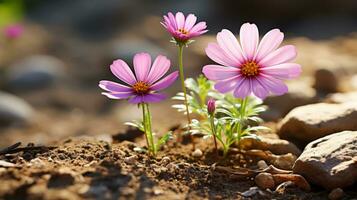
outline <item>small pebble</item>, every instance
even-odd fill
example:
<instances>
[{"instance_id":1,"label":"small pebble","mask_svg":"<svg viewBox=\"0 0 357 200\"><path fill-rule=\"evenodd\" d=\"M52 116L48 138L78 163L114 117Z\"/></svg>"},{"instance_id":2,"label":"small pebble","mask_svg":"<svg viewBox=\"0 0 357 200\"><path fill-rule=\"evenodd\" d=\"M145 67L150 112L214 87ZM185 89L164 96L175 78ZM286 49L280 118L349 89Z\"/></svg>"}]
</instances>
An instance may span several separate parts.
<instances>
[{"instance_id":1,"label":"small pebble","mask_svg":"<svg viewBox=\"0 0 357 200\"><path fill-rule=\"evenodd\" d=\"M259 160L257 163L259 169L264 169L268 167L267 163L263 160Z\"/></svg>"},{"instance_id":2,"label":"small pebble","mask_svg":"<svg viewBox=\"0 0 357 200\"><path fill-rule=\"evenodd\" d=\"M340 188L336 188L334 189L329 193L328 198L331 200L337 200L342 199L344 195L344 191Z\"/></svg>"},{"instance_id":3,"label":"small pebble","mask_svg":"<svg viewBox=\"0 0 357 200\"><path fill-rule=\"evenodd\" d=\"M171 162L171 159L168 157L166 156L162 158L161 161L163 165L166 165Z\"/></svg>"},{"instance_id":4,"label":"small pebble","mask_svg":"<svg viewBox=\"0 0 357 200\"><path fill-rule=\"evenodd\" d=\"M173 163L169 163L166 167L169 171L173 172L177 170L178 169L180 168L175 164Z\"/></svg>"},{"instance_id":5,"label":"small pebble","mask_svg":"<svg viewBox=\"0 0 357 200\"><path fill-rule=\"evenodd\" d=\"M131 165L136 163L138 158L136 155L131 155L133 156L126 157L124 158L124 162L128 164L132 164Z\"/></svg>"},{"instance_id":6,"label":"small pebble","mask_svg":"<svg viewBox=\"0 0 357 200\"><path fill-rule=\"evenodd\" d=\"M201 150L200 149L196 149L192 154L193 157L198 158L202 157L203 154Z\"/></svg>"},{"instance_id":7,"label":"small pebble","mask_svg":"<svg viewBox=\"0 0 357 200\"><path fill-rule=\"evenodd\" d=\"M255 177L255 181L256 185L262 189L273 189L275 186L274 178L273 178L272 174L264 172L260 173Z\"/></svg>"}]
</instances>

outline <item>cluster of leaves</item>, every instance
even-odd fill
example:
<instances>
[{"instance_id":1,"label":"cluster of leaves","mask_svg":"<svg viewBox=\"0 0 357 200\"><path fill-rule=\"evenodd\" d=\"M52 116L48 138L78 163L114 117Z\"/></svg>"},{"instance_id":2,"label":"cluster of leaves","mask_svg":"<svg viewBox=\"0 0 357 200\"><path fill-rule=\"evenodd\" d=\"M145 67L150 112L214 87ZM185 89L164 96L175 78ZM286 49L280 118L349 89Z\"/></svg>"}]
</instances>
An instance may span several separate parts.
<instances>
[{"instance_id":1,"label":"cluster of leaves","mask_svg":"<svg viewBox=\"0 0 357 200\"><path fill-rule=\"evenodd\" d=\"M205 78L204 76L200 76L195 80L190 78L185 81L186 87L189 89L188 98L189 109L190 113L194 113L200 117L191 121L191 134L204 134L204 138L208 138L215 137L221 144L223 149L224 155L226 155L231 145L235 144L239 145L240 140L243 138L249 138L260 139L254 133L261 130L268 129L265 127L257 125L263 121L258 117L259 113L265 111L266 107L262 105L262 101L259 99L251 96L244 99L238 99L229 94L222 94L213 89L213 83ZM209 98L212 98L216 100L216 110L213 116L208 113L206 103ZM181 112L185 112L185 104L178 104L172 106ZM172 99L184 101L183 93L180 92Z\"/></svg>"}]
</instances>

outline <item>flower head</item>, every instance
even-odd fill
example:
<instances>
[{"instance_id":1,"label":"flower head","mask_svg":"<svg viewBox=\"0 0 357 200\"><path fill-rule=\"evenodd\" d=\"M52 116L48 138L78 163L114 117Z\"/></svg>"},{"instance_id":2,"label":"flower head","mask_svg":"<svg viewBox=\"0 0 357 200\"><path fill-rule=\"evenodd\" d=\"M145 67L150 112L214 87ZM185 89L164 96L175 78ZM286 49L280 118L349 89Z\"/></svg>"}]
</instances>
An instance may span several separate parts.
<instances>
[{"instance_id":1,"label":"flower head","mask_svg":"<svg viewBox=\"0 0 357 200\"><path fill-rule=\"evenodd\" d=\"M211 98L211 99L208 100L207 105L207 110L209 114L209 115L213 115L215 111L216 107L215 100Z\"/></svg>"},{"instance_id":2,"label":"flower head","mask_svg":"<svg viewBox=\"0 0 357 200\"><path fill-rule=\"evenodd\" d=\"M134 56L133 61L135 75L126 63L120 59L114 61L110 68L113 74L128 85L125 85L105 80L100 81L99 87L108 92L101 93L111 99L129 99L129 102L137 104L141 103L158 102L166 98L166 96L158 92L170 86L178 77L178 70L172 73L163 78L164 74L170 69L170 61L166 57L161 55L158 55L151 66L151 56L147 53L139 53Z\"/></svg>"},{"instance_id":3,"label":"flower head","mask_svg":"<svg viewBox=\"0 0 357 200\"><path fill-rule=\"evenodd\" d=\"M177 43L181 43L185 44L192 38L203 34L207 32L209 30L206 30L207 26L206 27L206 22L200 22L196 24L197 17L193 14L189 14L185 19L185 17L182 12L177 12L175 16L170 12L168 14L163 16L164 17L164 21L160 23L167 29L167 31L170 33Z\"/></svg>"},{"instance_id":4,"label":"flower head","mask_svg":"<svg viewBox=\"0 0 357 200\"><path fill-rule=\"evenodd\" d=\"M215 89L222 93L233 91L233 95L238 98L244 98L252 93L256 96L263 99L271 93L277 95L281 95L289 91L283 80L295 78L299 76L301 72L301 65L292 62L296 57L297 53L294 45L286 45L278 48L283 40L284 34L278 29L274 29L265 34L259 43L259 35L257 25L246 23L241 26L240 33L240 44L230 30L224 29L217 34L217 43L210 43L206 49L206 55L218 64L204 66L203 72L208 79L216 81Z\"/></svg>"},{"instance_id":5,"label":"flower head","mask_svg":"<svg viewBox=\"0 0 357 200\"><path fill-rule=\"evenodd\" d=\"M14 24L7 26L4 31L5 36L10 39L15 39L22 35L22 34L24 30L23 31L23 26L19 24Z\"/></svg>"}]
</instances>

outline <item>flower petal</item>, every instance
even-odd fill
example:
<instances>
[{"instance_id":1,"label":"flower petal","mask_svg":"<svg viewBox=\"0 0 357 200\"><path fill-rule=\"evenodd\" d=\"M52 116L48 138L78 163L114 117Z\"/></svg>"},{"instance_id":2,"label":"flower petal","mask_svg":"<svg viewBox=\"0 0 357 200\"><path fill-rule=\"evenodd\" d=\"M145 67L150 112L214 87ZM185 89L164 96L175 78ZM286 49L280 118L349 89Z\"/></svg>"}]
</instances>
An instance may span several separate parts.
<instances>
[{"instance_id":1,"label":"flower petal","mask_svg":"<svg viewBox=\"0 0 357 200\"><path fill-rule=\"evenodd\" d=\"M138 81L146 81L148 73L149 73L151 66L151 56L147 53L139 53L134 56L133 63L136 76Z\"/></svg>"},{"instance_id":2,"label":"flower petal","mask_svg":"<svg viewBox=\"0 0 357 200\"><path fill-rule=\"evenodd\" d=\"M111 66L110 67L110 68L112 72L116 77L130 85L133 85L136 81L136 79L133 73L129 67L123 60L119 59L117 60L115 60Z\"/></svg>"},{"instance_id":3,"label":"flower petal","mask_svg":"<svg viewBox=\"0 0 357 200\"><path fill-rule=\"evenodd\" d=\"M297 55L297 52L295 46L291 45L288 45L281 47L274 51L270 53L260 61L259 60L259 65L263 66L264 67L276 65L291 61L295 59Z\"/></svg>"},{"instance_id":4,"label":"flower petal","mask_svg":"<svg viewBox=\"0 0 357 200\"><path fill-rule=\"evenodd\" d=\"M264 87L265 86L261 84L258 79L251 79L252 89L253 94L259 98L264 99L269 95L269 90L268 90Z\"/></svg>"},{"instance_id":5,"label":"flower petal","mask_svg":"<svg viewBox=\"0 0 357 200\"><path fill-rule=\"evenodd\" d=\"M280 80L270 76L261 74L258 78L257 76L258 81L266 88L272 92L272 93L277 95L281 95L288 92L288 88L284 82Z\"/></svg>"},{"instance_id":6,"label":"flower petal","mask_svg":"<svg viewBox=\"0 0 357 200\"><path fill-rule=\"evenodd\" d=\"M129 103L136 104L143 103L143 96L139 95L136 95L134 96L128 100Z\"/></svg>"},{"instance_id":7,"label":"flower petal","mask_svg":"<svg viewBox=\"0 0 357 200\"><path fill-rule=\"evenodd\" d=\"M167 57L160 55L156 57L150 71L148 77L147 75L147 80L149 84L151 84L155 82L159 79L169 70L170 66L170 61Z\"/></svg>"},{"instance_id":8,"label":"flower petal","mask_svg":"<svg viewBox=\"0 0 357 200\"><path fill-rule=\"evenodd\" d=\"M145 95L142 97L143 101L143 102L148 103L152 103L159 102L165 99L166 99L166 95L158 93L152 93Z\"/></svg>"},{"instance_id":9,"label":"flower petal","mask_svg":"<svg viewBox=\"0 0 357 200\"><path fill-rule=\"evenodd\" d=\"M174 29L177 30L178 29L177 26L176 20L174 15L170 12L169 11L168 15L170 22Z\"/></svg>"},{"instance_id":10,"label":"flower petal","mask_svg":"<svg viewBox=\"0 0 357 200\"><path fill-rule=\"evenodd\" d=\"M188 31L189 30L195 25L197 18L195 15L191 14L189 14L186 19L184 27L184 30Z\"/></svg>"},{"instance_id":11,"label":"flower petal","mask_svg":"<svg viewBox=\"0 0 357 200\"><path fill-rule=\"evenodd\" d=\"M290 79L298 77L301 74L302 70L300 65L295 63L285 63L281 64L272 66L266 67L261 68L261 72L264 74L269 75L276 78L281 79Z\"/></svg>"},{"instance_id":12,"label":"flower petal","mask_svg":"<svg viewBox=\"0 0 357 200\"><path fill-rule=\"evenodd\" d=\"M238 85L234 91L233 93L234 97L239 98L244 98L251 94L251 86L250 79L245 78L241 78L243 79L240 79Z\"/></svg>"},{"instance_id":13,"label":"flower petal","mask_svg":"<svg viewBox=\"0 0 357 200\"><path fill-rule=\"evenodd\" d=\"M189 30L190 33L195 33L200 32L207 28L206 22L200 22L198 23Z\"/></svg>"},{"instance_id":14,"label":"flower petal","mask_svg":"<svg viewBox=\"0 0 357 200\"><path fill-rule=\"evenodd\" d=\"M234 67L227 67L219 65L208 65L204 66L202 71L203 73L208 79L213 80L222 80L234 77L235 76L239 75L239 69Z\"/></svg>"},{"instance_id":15,"label":"flower petal","mask_svg":"<svg viewBox=\"0 0 357 200\"><path fill-rule=\"evenodd\" d=\"M217 82L214 86L215 89L221 93L226 93L231 91L235 88L236 88L241 78L241 76L239 75L231 78L220 81Z\"/></svg>"},{"instance_id":16,"label":"flower petal","mask_svg":"<svg viewBox=\"0 0 357 200\"><path fill-rule=\"evenodd\" d=\"M168 87L172 84L174 83L174 82L178 77L178 71L176 71L172 73L166 76L166 77L152 85L150 88L152 90L156 90L156 91L164 89Z\"/></svg>"},{"instance_id":17,"label":"flower petal","mask_svg":"<svg viewBox=\"0 0 357 200\"><path fill-rule=\"evenodd\" d=\"M241 48L236 38L233 34L233 33L226 29L223 29L222 31L217 34L217 41L219 45L221 48L230 59L234 61L236 65L233 66L236 66L242 64L244 61L244 57L243 57Z\"/></svg>"},{"instance_id":18,"label":"flower petal","mask_svg":"<svg viewBox=\"0 0 357 200\"><path fill-rule=\"evenodd\" d=\"M226 55L222 49L218 44L214 43L209 43L206 49L205 50L208 57L217 63L226 66L237 66L238 68L238 63L237 63Z\"/></svg>"},{"instance_id":19,"label":"flower petal","mask_svg":"<svg viewBox=\"0 0 357 200\"><path fill-rule=\"evenodd\" d=\"M185 17L182 12L178 12L177 11L176 16L177 29L183 29L185 24Z\"/></svg>"},{"instance_id":20,"label":"flower petal","mask_svg":"<svg viewBox=\"0 0 357 200\"><path fill-rule=\"evenodd\" d=\"M284 37L284 34L278 29L274 29L265 34L260 43L258 47L258 48L257 52L255 56L255 60L259 61L267 55L273 51L277 49L282 42Z\"/></svg>"},{"instance_id":21,"label":"flower petal","mask_svg":"<svg viewBox=\"0 0 357 200\"><path fill-rule=\"evenodd\" d=\"M117 92L113 93L107 92L102 92L102 95L104 95L111 99L125 99L133 95L135 94L132 92Z\"/></svg>"},{"instance_id":22,"label":"flower petal","mask_svg":"<svg viewBox=\"0 0 357 200\"><path fill-rule=\"evenodd\" d=\"M243 53L244 53L246 58L249 60L253 59L254 56L258 46L259 40L259 34L257 26L254 24L246 23L242 25L240 29L240 42L242 47Z\"/></svg>"},{"instance_id":23,"label":"flower petal","mask_svg":"<svg viewBox=\"0 0 357 200\"><path fill-rule=\"evenodd\" d=\"M129 87L121 84L110 81L104 80L103 80L99 82L99 87L103 89L104 90L111 92L127 92L132 91L132 88Z\"/></svg>"}]
</instances>

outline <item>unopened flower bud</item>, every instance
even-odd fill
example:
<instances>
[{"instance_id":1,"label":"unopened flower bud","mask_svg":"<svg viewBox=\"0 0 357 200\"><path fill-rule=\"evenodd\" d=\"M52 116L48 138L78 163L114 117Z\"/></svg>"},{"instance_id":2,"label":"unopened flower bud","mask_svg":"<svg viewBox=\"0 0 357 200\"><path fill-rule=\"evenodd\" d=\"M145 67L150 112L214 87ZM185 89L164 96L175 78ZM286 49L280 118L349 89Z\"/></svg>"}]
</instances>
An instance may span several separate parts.
<instances>
[{"instance_id":1,"label":"unopened flower bud","mask_svg":"<svg viewBox=\"0 0 357 200\"><path fill-rule=\"evenodd\" d=\"M213 99L209 99L207 103L207 110L210 115L213 115L215 111L216 105L215 104L215 100Z\"/></svg>"}]
</instances>

